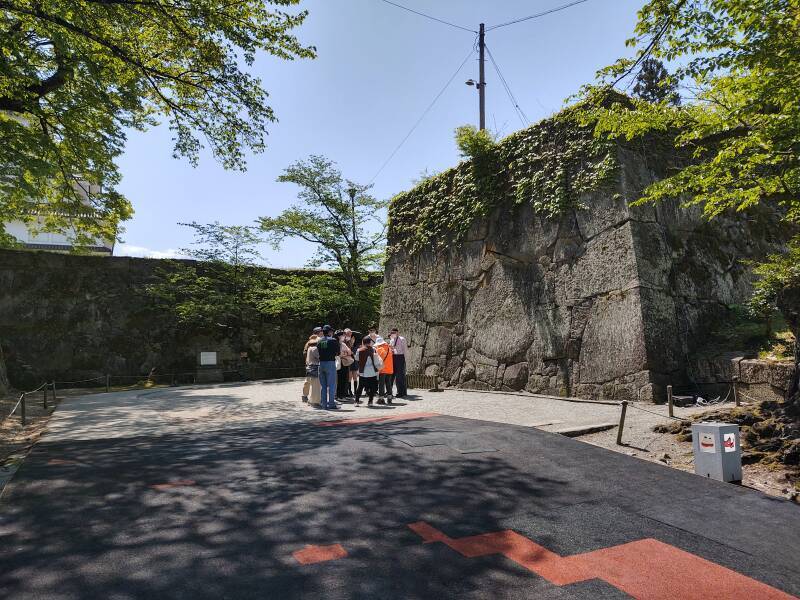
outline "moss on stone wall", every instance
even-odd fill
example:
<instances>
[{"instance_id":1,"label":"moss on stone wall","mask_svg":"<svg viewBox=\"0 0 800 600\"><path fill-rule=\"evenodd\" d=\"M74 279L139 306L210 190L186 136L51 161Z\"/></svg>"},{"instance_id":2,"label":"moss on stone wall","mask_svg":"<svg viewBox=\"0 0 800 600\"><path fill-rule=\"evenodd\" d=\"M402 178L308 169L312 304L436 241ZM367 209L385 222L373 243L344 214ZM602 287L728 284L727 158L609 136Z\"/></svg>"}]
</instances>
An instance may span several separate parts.
<instances>
[{"instance_id":1,"label":"moss on stone wall","mask_svg":"<svg viewBox=\"0 0 800 600\"><path fill-rule=\"evenodd\" d=\"M470 160L422 182L416 188L393 197L389 211L389 239L393 247L401 247L413 253L429 247L435 248L462 240L475 221L500 206L531 204L537 212L552 218L572 208L581 207L586 195L599 190L612 182L619 166L616 143L594 137L592 126L580 126L572 111L568 109L556 116L513 134Z\"/></svg>"}]
</instances>

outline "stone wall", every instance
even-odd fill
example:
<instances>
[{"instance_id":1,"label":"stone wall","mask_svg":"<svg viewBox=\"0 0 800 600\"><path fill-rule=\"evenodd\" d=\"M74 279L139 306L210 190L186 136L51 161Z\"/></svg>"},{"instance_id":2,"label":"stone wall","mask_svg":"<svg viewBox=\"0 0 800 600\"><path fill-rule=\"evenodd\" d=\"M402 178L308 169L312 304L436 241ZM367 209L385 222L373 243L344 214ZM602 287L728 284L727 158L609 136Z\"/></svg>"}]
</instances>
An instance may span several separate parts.
<instances>
[{"instance_id":1,"label":"stone wall","mask_svg":"<svg viewBox=\"0 0 800 600\"><path fill-rule=\"evenodd\" d=\"M705 222L698 209L681 209L676 202L636 208L629 205L656 176L639 154L627 148L619 148L619 172L612 188L581 198L587 209L571 210L552 220L535 213L530 205L502 206L476 222L462 243L437 252L428 249L412 256L395 243L386 268L381 323L382 330L398 325L410 341L409 369L439 374L445 383L469 388L517 390L590 398L662 400L667 384L686 384L688 358L703 340L704 325L728 305L745 302L749 295L752 276L742 259L759 258L782 247L784 238L775 215L762 210Z\"/></svg>"},{"instance_id":2,"label":"stone wall","mask_svg":"<svg viewBox=\"0 0 800 600\"><path fill-rule=\"evenodd\" d=\"M80 256L39 252L0 250L0 339L11 384L20 388L37 386L45 380L71 381L110 373L117 375L147 375L153 368L158 373L190 372L195 369L197 353L202 350L216 350L231 369L238 361L238 349L220 332L197 331L178 327L171 313L160 309L144 291L145 284L155 280L156 269L169 267L170 262L138 258ZM263 317L255 319L247 332L251 361L274 368L302 368L300 351L312 324L303 322L272 321ZM287 273L264 268L265 277L274 272Z\"/></svg>"}]
</instances>

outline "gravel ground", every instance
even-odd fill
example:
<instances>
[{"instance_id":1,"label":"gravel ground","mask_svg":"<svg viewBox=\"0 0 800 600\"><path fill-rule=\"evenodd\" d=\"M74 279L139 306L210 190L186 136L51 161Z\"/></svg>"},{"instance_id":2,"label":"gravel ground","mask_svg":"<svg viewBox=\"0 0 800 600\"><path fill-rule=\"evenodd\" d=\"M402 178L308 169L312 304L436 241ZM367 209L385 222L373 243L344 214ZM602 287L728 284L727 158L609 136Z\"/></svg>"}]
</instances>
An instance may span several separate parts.
<instances>
[{"instance_id":1,"label":"gravel ground","mask_svg":"<svg viewBox=\"0 0 800 600\"><path fill-rule=\"evenodd\" d=\"M83 394L74 389L58 408L59 418L52 427L74 439L90 439L95 437L92 415L104 423L103 436L126 437L138 433L147 434L155 429L175 431L202 428L216 430L275 421L322 420L390 416L414 412L433 412L444 415L532 427L554 432L607 425L618 423L620 408L615 404L568 401L547 396L448 390L438 393L411 389L408 398L395 400L392 406L357 407L346 402L339 411L320 411L300 402L301 379L286 379L199 387L162 388L111 393L116 402L109 404L105 398L106 394ZM677 441L675 435L654 433L653 427L668 420L666 406L630 403L623 435L624 446L616 446L617 427L577 437L581 441L685 471L693 470L691 443ZM775 496L790 496L784 473L767 469L759 465L744 465L744 484ZM14 449L28 446L38 437L19 431L15 434ZM675 408L675 417L685 418L711 410L703 407ZM712 409L731 407L732 403L716 405ZM117 429L106 427L109 422L118 423Z\"/></svg>"}]
</instances>

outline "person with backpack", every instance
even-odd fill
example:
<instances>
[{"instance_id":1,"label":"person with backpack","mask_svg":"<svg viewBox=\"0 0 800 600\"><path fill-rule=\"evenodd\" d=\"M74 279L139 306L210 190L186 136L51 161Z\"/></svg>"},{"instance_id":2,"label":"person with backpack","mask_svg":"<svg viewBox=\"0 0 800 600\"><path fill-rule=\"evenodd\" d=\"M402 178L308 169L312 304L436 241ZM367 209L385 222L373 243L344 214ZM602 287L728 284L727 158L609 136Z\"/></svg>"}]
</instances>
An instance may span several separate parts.
<instances>
[{"instance_id":1,"label":"person with backpack","mask_svg":"<svg viewBox=\"0 0 800 600\"><path fill-rule=\"evenodd\" d=\"M321 395L320 404L323 409L332 410L339 409L336 403L337 373L337 362L340 352L340 345L336 338L332 336L333 329L329 324L323 327L322 337L319 338L317 344L320 362L319 367L319 378L321 389Z\"/></svg>"},{"instance_id":2,"label":"person with backpack","mask_svg":"<svg viewBox=\"0 0 800 600\"><path fill-rule=\"evenodd\" d=\"M359 381L355 397L355 404L360 406L361 402L360 398L363 391L367 391L368 401L368 406L372 406L374 397L378 387L378 375L380 370L383 366L383 361L373 347L373 339L369 336L364 336L362 340L362 344L355 353L355 361L358 365L359 375Z\"/></svg>"}]
</instances>

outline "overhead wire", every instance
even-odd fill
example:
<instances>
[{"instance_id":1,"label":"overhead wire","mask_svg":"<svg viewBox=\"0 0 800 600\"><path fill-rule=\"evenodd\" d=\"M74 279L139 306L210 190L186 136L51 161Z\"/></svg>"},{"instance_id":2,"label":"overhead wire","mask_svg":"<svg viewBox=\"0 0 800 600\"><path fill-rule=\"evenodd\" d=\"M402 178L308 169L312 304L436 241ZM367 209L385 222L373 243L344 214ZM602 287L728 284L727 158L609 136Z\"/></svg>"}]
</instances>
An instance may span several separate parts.
<instances>
[{"instance_id":1,"label":"overhead wire","mask_svg":"<svg viewBox=\"0 0 800 600\"><path fill-rule=\"evenodd\" d=\"M423 112L422 114L384 162L372 178L370 183L371 185L380 174L406 142L424 119L463 68L467 62L475 52L474 42L469 52L432 101Z\"/></svg>"},{"instance_id":2,"label":"overhead wire","mask_svg":"<svg viewBox=\"0 0 800 600\"><path fill-rule=\"evenodd\" d=\"M525 113L520 106L513 93L507 81L503 75L488 45L484 44L487 53L508 96L510 101L514 107L517 114L521 121L523 126L526 127L530 125L530 121Z\"/></svg>"},{"instance_id":3,"label":"overhead wire","mask_svg":"<svg viewBox=\"0 0 800 600\"><path fill-rule=\"evenodd\" d=\"M589 0L575 0L575 1L541 12L531 15L496 25L486 28L487 32L492 30L541 17L550 14L587 2Z\"/></svg>"},{"instance_id":4,"label":"overhead wire","mask_svg":"<svg viewBox=\"0 0 800 600\"><path fill-rule=\"evenodd\" d=\"M434 21L456 28L462 30L477 33L475 30L438 18L402 5L389 0L381 0L388 4Z\"/></svg>"}]
</instances>

